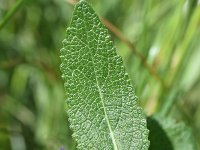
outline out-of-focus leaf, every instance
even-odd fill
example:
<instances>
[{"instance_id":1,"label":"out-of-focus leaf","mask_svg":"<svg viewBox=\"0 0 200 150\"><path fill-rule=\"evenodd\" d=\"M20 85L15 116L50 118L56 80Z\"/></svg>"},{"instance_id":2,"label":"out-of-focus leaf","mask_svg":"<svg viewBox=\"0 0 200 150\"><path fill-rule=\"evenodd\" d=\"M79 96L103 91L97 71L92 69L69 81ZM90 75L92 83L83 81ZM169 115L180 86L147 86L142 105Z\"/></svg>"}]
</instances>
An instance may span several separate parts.
<instances>
[{"instance_id":1,"label":"out-of-focus leaf","mask_svg":"<svg viewBox=\"0 0 200 150\"><path fill-rule=\"evenodd\" d=\"M159 116L154 116L156 117L151 117L146 120L148 120L147 123L148 129L150 130L149 139L151 143L150 146L150 150L197 150L197 147L194 135L192 129L185 124L184 122L176 123L173 119L169 118L162 118Z\"/></svg>"},{"instance_id":2,"label":"out-of-focus leaf","mask_svg":"<svg viewBox=\"0 0 200 150\"><path fill-rule=\"evenodd\" d=\"M149 150L173 150L173 147L171 142L165 131L162 127L158 122L157 120L152 117L148 117L147 120L147 127L149 130L150 131L149 134L150 145Z\"/></svg>"}]
</instances>

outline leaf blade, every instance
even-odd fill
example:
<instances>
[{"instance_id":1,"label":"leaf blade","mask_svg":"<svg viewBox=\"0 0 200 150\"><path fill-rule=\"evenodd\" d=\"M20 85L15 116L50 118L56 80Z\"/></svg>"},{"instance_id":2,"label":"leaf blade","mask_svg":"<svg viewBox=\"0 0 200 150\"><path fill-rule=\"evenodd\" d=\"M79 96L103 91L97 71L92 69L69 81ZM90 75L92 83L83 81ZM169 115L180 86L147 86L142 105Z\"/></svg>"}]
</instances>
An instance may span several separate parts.
<instances>
[{"instance_id":1,"label":"leaf blade","mask_svg":"<svg viewBox=\"0 0 200 150\"><path fill-rule=\"evenodd\" d=\"M191 150L198 150L196 142L195 137L191 128L183 122L178 122L174 119L170 117L166 117L164 118L158 114L154 114L153 116L149 117L148 118L148 128L150 132L149 137L151 144L149 148L149 150Z\"/></svg>"},{"instance_id":2,"label":"leaf blade","mask_svg":"<svg viewBox=\"0 0 200 150\"><path fill-rule=\"evenodd\" d=\"M65 82L65 87L68 99L66 100L69 107L68 113L71 126L74 132L74 137L78 144L78 148L83 149L112 149L116 150L123 149L148 149L149 142L147 138L148 134L148 131L146 127L146 121L142 110L137 105L137 99L135 95L134 90L130 83L128 76L125 71L121 57L118 56L110 38L107 30L101 22L93 10L85 1L80 1L75 7L75 8L70 26L67 30L67 36L63 43L64 47L61 51L61 59L62 63L61 66L62 76Z\"/></svg>"}]
</instances>

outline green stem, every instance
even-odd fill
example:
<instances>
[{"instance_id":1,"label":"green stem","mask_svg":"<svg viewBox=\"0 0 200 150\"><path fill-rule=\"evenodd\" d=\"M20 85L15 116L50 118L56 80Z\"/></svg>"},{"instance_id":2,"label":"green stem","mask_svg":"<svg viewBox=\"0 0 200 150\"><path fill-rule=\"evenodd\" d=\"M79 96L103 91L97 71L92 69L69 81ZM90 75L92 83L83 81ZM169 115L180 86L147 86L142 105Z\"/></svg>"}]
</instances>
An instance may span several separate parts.
<instances>
[{"instance_id":1,"label":"green stem","mask_svg":"<svg viewBox=\"0 0 200 150\"><path fill-rule=\"evenodd\" d=\"M15 4L11 9L11 11L10 9L0 23L0 30L3 29L3 28L10 19L20 7L22 5L23 1L24 0L18 0Z\"/></svg>"},{"instance_id":2,"label":"green stem","mask_svg":"<svg viewBox=\"0 0 200 150\"><path fill-rule=\"evenodd\" d=\"M187 20L191 20L190 21L186 27L183 39L178 48L178 50L180 53L180 58L176 69L173 77L168 87L168 90L163 91L164 93L164 97L160 97L166 101L159 103L158 106L158 111L164 116L168 114L170 114L169 113L173 107L172 107L176 101L179 93L180 87L180 80L182 79L181 77L184 73L186 60L188 60L189 54L192 53L192 50L187 47L189 47L191 42L194 39L192 39L194 36L198 27L198 23L200 16L200 6L197 6L194 10L190 12L190 18Z\"/></svg>"}]
</instances>

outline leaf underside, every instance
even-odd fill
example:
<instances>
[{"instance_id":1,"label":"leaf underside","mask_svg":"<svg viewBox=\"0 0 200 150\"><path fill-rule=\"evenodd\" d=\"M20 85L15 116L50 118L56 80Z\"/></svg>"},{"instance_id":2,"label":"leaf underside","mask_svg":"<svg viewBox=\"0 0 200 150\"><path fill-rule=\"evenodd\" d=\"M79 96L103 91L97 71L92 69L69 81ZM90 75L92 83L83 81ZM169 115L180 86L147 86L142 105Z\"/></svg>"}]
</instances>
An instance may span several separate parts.
<instances>
[{"instance_id":1,"label":"leaf underside","mask_svg":"<svg viewBox=\"0 0 200 150\"><path fill-rule=\"evenodd\" d=\"M70 126L74 132L73 136L78 145L76 148L90 150L88 149L122 150L126 150L130 149L135 150L147 150L149 145L148 136L148 131L146 125L146 120L142 110L137 104L137 97L136 97L127 74L123 66L122 58L116 54L116 50L114 47L107 30L101 22L89 4L84 1L80 1L75 7L75 8L70 26L67 30L67 34L66 38L63 42L63 47L61 50L61 70L67 97L68 111Z\"/></svg>"}]
</instances>

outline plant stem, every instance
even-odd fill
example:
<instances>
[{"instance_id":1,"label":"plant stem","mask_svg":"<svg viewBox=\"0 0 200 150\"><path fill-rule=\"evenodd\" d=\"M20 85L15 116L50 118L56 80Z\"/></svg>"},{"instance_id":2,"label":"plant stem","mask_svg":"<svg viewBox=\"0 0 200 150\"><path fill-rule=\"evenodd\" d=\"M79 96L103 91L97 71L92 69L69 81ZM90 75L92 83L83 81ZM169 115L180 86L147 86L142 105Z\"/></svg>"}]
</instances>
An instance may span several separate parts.
<instances>
[{"instance_id":1,"label":"plant stem","mask_svg":"<svg viewBox=\"0 0 200 150\"><path fill-rule=\"evenodd\" d=\"M186 29L184 37L178 51L181 52L179 61L176 67L178 69L176 69L173 77L168 88L169 89L168 94L168 98L164 100L166 101L158 107L160 108L158 109L162 109L161 111L163 115L165 115L169 114L169 113L177 99L176 98L179 93L179 89L176 89L177 87L179 88L180 84L181 76L184 72L185 66L184 67L185 60L188 60L188 56L191 51L192 53L192 50L188 49L189 45L192 40L192 38L196 32L197 28L198 28L198 24L200 16L200 6L199 6L197 7L196 7L192 15L191 16L191 20Z\"/></svg>"},{"instance_id":2,"label":"plant stem","mask_svg":"<svg viewBox=\"0 0 200 150\"><path fill-rule=\"evenodd\" d=\"M23 0L18 0L15 4L11 9L11 11L10 9L0 23L0 30L3 29L3 28L10 19L11 17L12 19L12 17L18 9L19 9L23 2Z\"/></svg>"}]
</instances>

